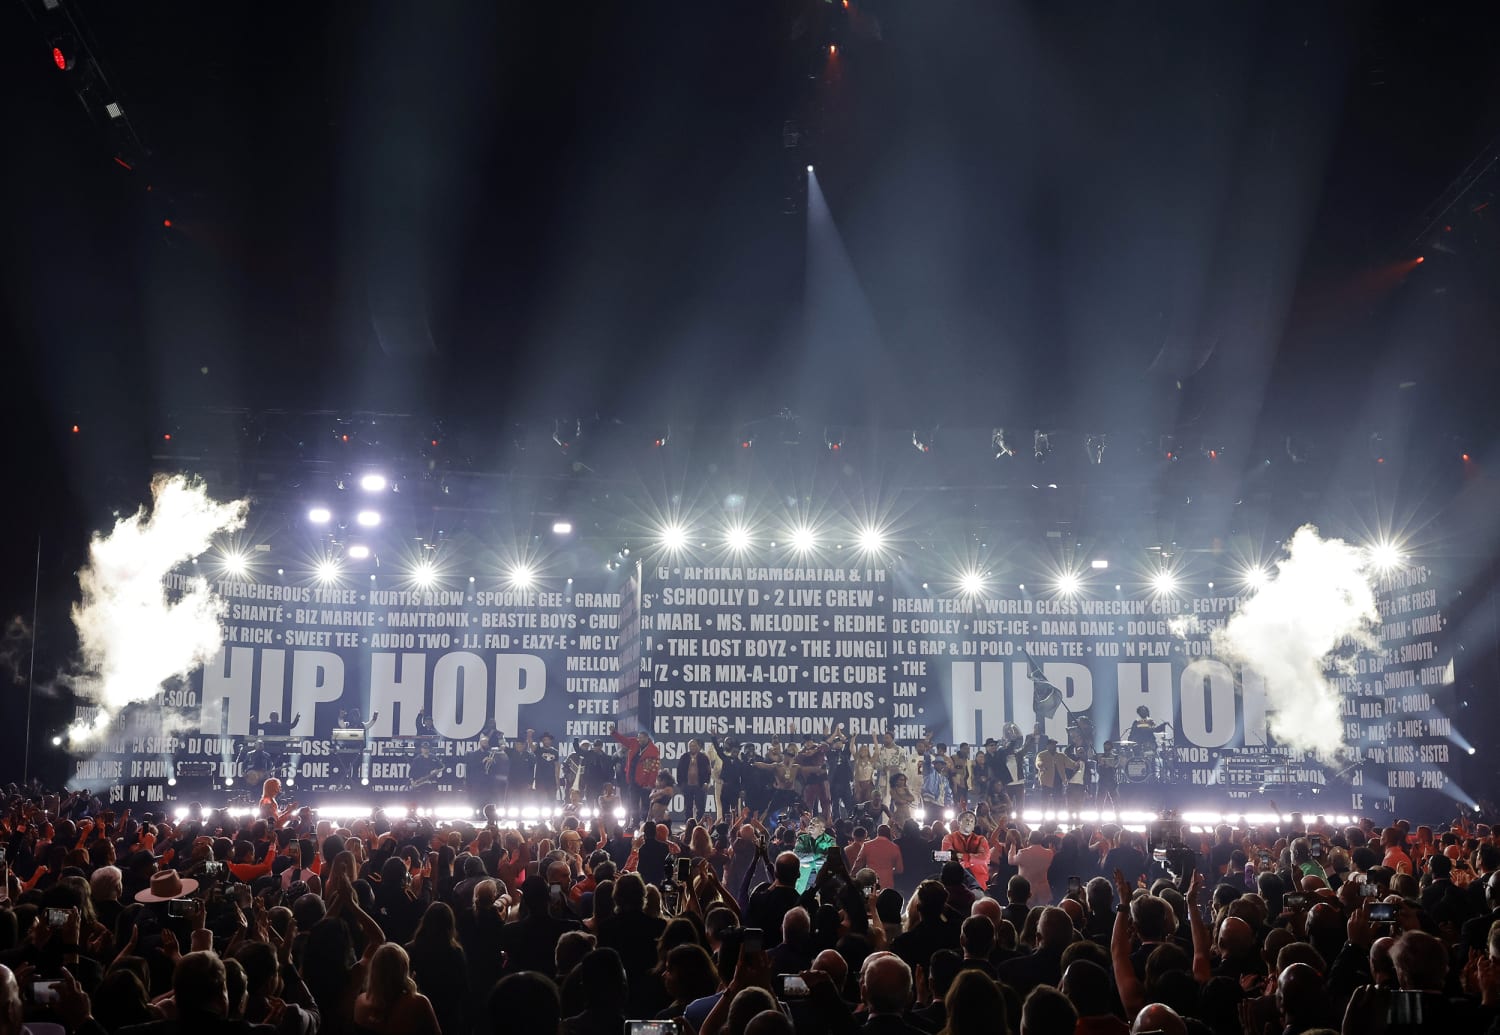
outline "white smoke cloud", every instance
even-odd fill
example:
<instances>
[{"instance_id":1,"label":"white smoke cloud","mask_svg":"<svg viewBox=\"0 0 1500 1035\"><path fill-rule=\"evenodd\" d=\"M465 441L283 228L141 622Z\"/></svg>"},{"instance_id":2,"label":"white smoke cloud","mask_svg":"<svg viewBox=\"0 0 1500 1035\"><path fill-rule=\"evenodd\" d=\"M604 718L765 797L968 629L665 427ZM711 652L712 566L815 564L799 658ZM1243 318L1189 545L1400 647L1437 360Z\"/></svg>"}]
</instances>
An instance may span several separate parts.
<instances>
[{"instance_id":1,"label":"white smoke cloud","mask_svg":"<svg viewBox=\"0 0 1500 1035\"><path fill-rule=\"evenodd\" d=\"M1306 525L1296 531L1273 577L1211 636L1215 653L1255 671L1265 679L1272 734L1285 745L1330 759L1343 748L1340 691L1328 680L1327 671L1351 672L1353 663L1350 650L1378 647L1378 612L1374 585L1375 575L1368 552L1338 539L1322 539L1314 526Z\"/></svg>"},{"instance_id":2,"label":"white smoke cloud","mask_svg":"<svg viewBox=\"0 0 1500 1035\"><path fill-rule=\"evenodd\" d=\"M1196 615L1189 614L1175 617L1167 621L1169 632L1175 637L1184 639L1190 636L1200 633L1202 629L1202 624Z\"/></svg>"},{"instance_id":3,"label":"white smoke cloud","mask_svg":"<svg viewBox=\"0 0 1500 1035\"><path fill-rule=\"evenodd\" d=\"M157 476L152 482L153 508L119 519L111 533L92 537L87 565L79 574L81 598L71 611L81 650L81 670L74 679L75 689L99 705L93 722L78 724L68 733L75 746L102 731L124 706L154 697L167 681L187 675L219 649L224 606L201 576L192 577L174 603L166 592L164 577L184 562L208 549L216 534L243 528L248 507L246 499L223 504L210 499L203 484L179 476Z\"/></svg>"}]
</instances>

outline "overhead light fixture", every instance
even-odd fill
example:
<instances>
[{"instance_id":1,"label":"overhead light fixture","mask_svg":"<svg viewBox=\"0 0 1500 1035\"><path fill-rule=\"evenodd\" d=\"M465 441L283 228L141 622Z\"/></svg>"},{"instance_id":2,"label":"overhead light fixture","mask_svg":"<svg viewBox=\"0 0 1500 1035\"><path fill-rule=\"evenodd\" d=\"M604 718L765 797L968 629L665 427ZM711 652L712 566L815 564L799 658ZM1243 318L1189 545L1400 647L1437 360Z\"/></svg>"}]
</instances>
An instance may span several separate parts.
<instances>
[{"instance_id":1,"label":"overhead light fixture","mask_svg":"<svg viewBox=\"0 0 1500 1035\"><path fill-rule=\"evenodd\" d=\"M1014 456L1014 451L1008 443L1005 428L993 428L991 443L992 447L995 451L994 455L997 460Z\"/></svg>"},{"instance_id":2,"label":"overhead light fixture","mask_svg":"<svg viewBox=\"0 0 1500 1035\"><path fill-rule=\"evenodd\" d=\"M331 582L337 580L342 570L334 558L325 558L318 562L315 571L317 579L321 582Z\"/></svg>"},{"instance_id":3,"label":"overhead light fixture","mask_svg":"<svg viewBox=\"0 0 1500 1035\"><path fill-rule=\"evenodd\" d=\"M926 454L932 452L935 444L936 433L936 429L924 436L918 431L913 429L912 436L912 445L920 452Z\"/></svg>"},{"instance_id":4,"label":"overhead light fixture","mask_svg":"<svg viewBox=\"0 0 1500 1035\"><path fill-rule=\"evenodd\" d=\"M1370 546L1367 550L1368 557L1371 563L1378 571L1389 571L1401 566L1404 561L1404 555L1399 546L1390 541L1381 541Z\"/></svg>"},{"instance_id":5,"label":"overhead light fixture","mask_svg":"<svg viewBox=\"0 0 1500 1035\"><path fill-rule=\"evenodd\" d=\"M1270 573L1264 566L1253 565L1246 568L1241 576L1241 580L1248 588L1259 589L1266 585L1270 580Z\"/></svg>"},{"instance_id":6,"label":"overhead light fixture","mask_svg":"<svg viewBox=\"0 0 1500 1035\"><path fill-rule=\"evenodd\" d=\"M359 560L369 559L371 553L370 549L367 545L359 544L355 544L348 547L346 551L347 556L352 559Z\"/></svg>"},{"instance_id":7,"label":"overhead light fixture","mask_svg":"<svg viewBox=\"0 0 1500 1035\"><path fill-rule=\"evenodd\" d=\"M310 523L317 524L326 524L330 521L332 516L331 511L326 507L320 506L316 506L309 509L307 516Z\"/></svg>"},{"instance_id":8,"label":"overhead light fixture","mask_svg":"<svg viewBox=\"0 0 1500 1035\"><path fill-rule=\"evenodd\" d=\"M1058 577L1057 584L1057 589L1062 595L1069 596L1073 595L1080 589L1081 583L1077 574L1071 572L1067 572Z\"/></svg>"},{"instance_id":9,"label":"overhead light fixture","mask_svg":"<svg viewBox=\"0 0 1500 1035\"><path fill-rule=\"evenodd\" d=\"M356 517L357 523L363 527L375 527L381 525L381 516L378 512L370 510L359 511Z\"/></svg>"},{"instance_id":10,"label":"overhead light fixture","mask_svg":"<svg viewBox=\"0 0 1500 1035\"><path fill-rule=\"evenodd\" d=\"M688 540L687 530L678 524L672 523L663 528L660 534L660 543L665 550L674 553L682 550L686 547Z\"/></svg>"},{"instance_id":11,"label":"overhead light fixture","mask_svg":"<svg viewBox=\"0 0 1500 1035\"><path fill-rule=\"evenodd\" d=\"M569 535L573 532L573 526L571 522L567 521L555 521L552 526L552 530L553 534L562 536Z\"/></svg>"},{"instance_id":12,"label":"overhead light fixture","mask_svg":"<svg viewBox=\"0 0 1500 1035\"><path fill-rule=\"evenodd\" d=\"M825 447L831 452L840 452L843 446L844 436L844 429L831 427L824 430L824 435Z\"/></svg>"},{"instance_id":13,"label":"overhead light fixture","mask_svg":"<svg viewBox=\"0 0 1500 1035\"><path fill-rule=\"evenodd\" d=\"M985 584L985 574L975 569L962 574L960 578L960 587L966 594L975 595L983 591Z\"/></svg>"},{"instance_id":14,"label":"overhead light fixture","mask_svg":"<svg viewBox=\"0 0 1500 1035\"><path fill-rule=\"evenodd\" d=\"M1177 580L1174 574L1166 570L1162 570L1152 577L1151 583L1154 590L1160 594L1170 593L1177 587Z\"/></svg>"},{"instance_id":15,"label":"overhead light fixture","mask_svg":"<svg viewBox=\"0 0 1500 1035\"><path fill-rule=\"evenodd\" d=\"M1095 570L1106 570L1109 566L1109 560L1101 558L1097 558L1091 561L1091 568Z\"/></svg>"},{"instance_id":16,"label":"overhead light fixture","mask_svg":"<svg viewBox=\"0 0 1500 1035\"><path fill-rule=\"evenodd\" d=\"M1102 458L1105 452L1107 435L1103 434L1088 435L1085 440L1085 451L1089 462L1096 466L1102 464Z\"/></svg>"},{"instance_id":17,"label":"overhead light fixture","mask_svg":"<svg viewBox=\"0 0 1500 1035\"><path fill-rule=\"evenodd\" d=\"M749 549L751 542L751 536L749 530L742 525L734 525L727 530L724 537L726 545L733 551L737 553Z\"/></svg>"},{"instance_id":18,"label":"overhead light fixture","mask_svg":"<svg viewBox=\"0 0 1500 1035\"><path fill-rule=\"evenodd\" d=\"M374 473L367 473L361 477L359 483L362 490L369 492L380 492L385 490L389 484L384 474Z\"/></svg>"},{"instance_id":19,"label":"overhead light fixture","mask_svg":"<svg viewBox=\"0 0 1500 1035\"><path fill-rule=\"evenodd\" d=\"M517 588L525 590L535 582L535 574L532 568L525 564L518 564L511 568L508 577L511 584Z\"/></svg>"},{"instance_id":20,"label":"overhead light fixture","mask_svg":"<svg viewBox=\"0 0 1500 1035\"><path fill-rule=\"evenodd\" d=\"M867 526L859 530L857 541L859 548L867 553L878 554L885 546L885 535L878 527Z\"/></svg>"},{"instance_id":21,"label":"overhead light fixture","mask_svg":"<svg viewBox=\"0 0 1500 1035\"><path fill-rule=\"evenodd\" d=\"M810 552L817 544L817 536L813 529L804 525L793 530L790 536L790 543L794 550L800 553Z\"/></svg>"},{"instance_id":22,"label":"overhead light fixture","mask_svg":"<svg viewBox=\"0 0 1500 1035\"><path fill-rule=\"evenodd\" d=\"M431 586L437 581L438 574L435 563L430 560L422 560L413 566L411 573L412 581L421 588L427 588Z\"/></svg>"},{"instance_id":23,"label":"overhead light fixture","mask_svg":"<svg viewBox=\"0 0 1500 1035\"><path fill-rule=\"evenodd\" d=\"M1038 429L1033 432L1033 446L1034 458L1039 462L1044 462L1051 451L1050 436L1048 432Z\"/></svg>"},{"instance_id":24,"label":"overhead light fixture","mask_svg":"<svg viewBox=\"0 0 1500 1035\"><path fill-rule=\"evenodd\" d=\"M226 551L222 557L222 565L225 571L231 575L240 576L244 575L248 568L248 559L244 554L237 551Z\"/></svg>"}]
</instances>

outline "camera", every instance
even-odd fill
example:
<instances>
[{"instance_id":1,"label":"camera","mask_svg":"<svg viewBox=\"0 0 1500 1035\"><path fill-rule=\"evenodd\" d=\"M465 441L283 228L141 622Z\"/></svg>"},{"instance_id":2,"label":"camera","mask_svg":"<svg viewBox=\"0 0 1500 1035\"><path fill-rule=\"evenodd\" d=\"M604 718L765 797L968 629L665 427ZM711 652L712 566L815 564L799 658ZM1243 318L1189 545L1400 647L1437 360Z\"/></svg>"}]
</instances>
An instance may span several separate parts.
<instances>
[{"instance_id":1,"label":"camera","mask_svg":"<svg viewBox=\"0 0 1500 1035\"><path fill-rule=\"evenodd\" d=\"M191 917L196 913L197 904L195 900L188 898L169 899L168 906L168 916L173 917Z\"/></svg>"}]
</instances>

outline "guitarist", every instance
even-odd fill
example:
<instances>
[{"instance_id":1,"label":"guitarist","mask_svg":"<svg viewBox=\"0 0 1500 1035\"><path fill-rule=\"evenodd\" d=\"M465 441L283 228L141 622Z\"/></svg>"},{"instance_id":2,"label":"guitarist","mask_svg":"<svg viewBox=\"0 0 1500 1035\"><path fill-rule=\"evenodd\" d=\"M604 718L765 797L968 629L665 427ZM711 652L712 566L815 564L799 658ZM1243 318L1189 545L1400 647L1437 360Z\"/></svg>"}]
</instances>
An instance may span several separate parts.
<instances>
[{"instance_id":1,"label":"guitarist","mask_svg":"<svg viewBox=\"0 0 1500 1035\"><path fill-rule=\"evenodd\" d=\"M424 741L418 745L418 754L411 760L409 772L409 787L414 789L437 784L444 773L444 766L441 760L432 756L430 744Z\"/></svg>"}]
</instances>

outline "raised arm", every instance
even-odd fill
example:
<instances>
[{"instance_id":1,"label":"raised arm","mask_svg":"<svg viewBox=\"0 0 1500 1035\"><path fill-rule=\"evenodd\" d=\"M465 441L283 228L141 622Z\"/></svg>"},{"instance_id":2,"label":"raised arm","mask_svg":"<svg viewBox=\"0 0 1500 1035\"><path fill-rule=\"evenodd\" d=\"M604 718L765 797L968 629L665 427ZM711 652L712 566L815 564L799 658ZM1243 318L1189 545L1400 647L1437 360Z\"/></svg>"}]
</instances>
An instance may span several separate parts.
<instances>
[{"instance_id":1,"label":"raised arm","mask_svg":"<svg viewBox=\"0 0 1500 1035\"><path fill-rule=\"evenodd\" d=\"M1131 951L1134 929L1128 907L1132 890L1122 872L1117 869L1114 873L1114 880L1121 904L1117 910L1110 945L1112 967L1118 992L1127 1016L1134 1016L1146 1005L1144 993L1131 961Z\"/></svg>"},{"instance_id":2,"label":"raised arm","mask_svg":"<svg viewBox=\"0 0 1500 1035\"><path fill-rule=\"evenodd\" d=\"M1203 916L1201 899L1205 880L1201 872L1194 872L1187 896L1188 908L1192 932L1193 949L1192 970L1195 980L1200 984L1206 984L1213 976L1210 952L1211 946L1210 932Z\"/></svg>"}]
</instances>

